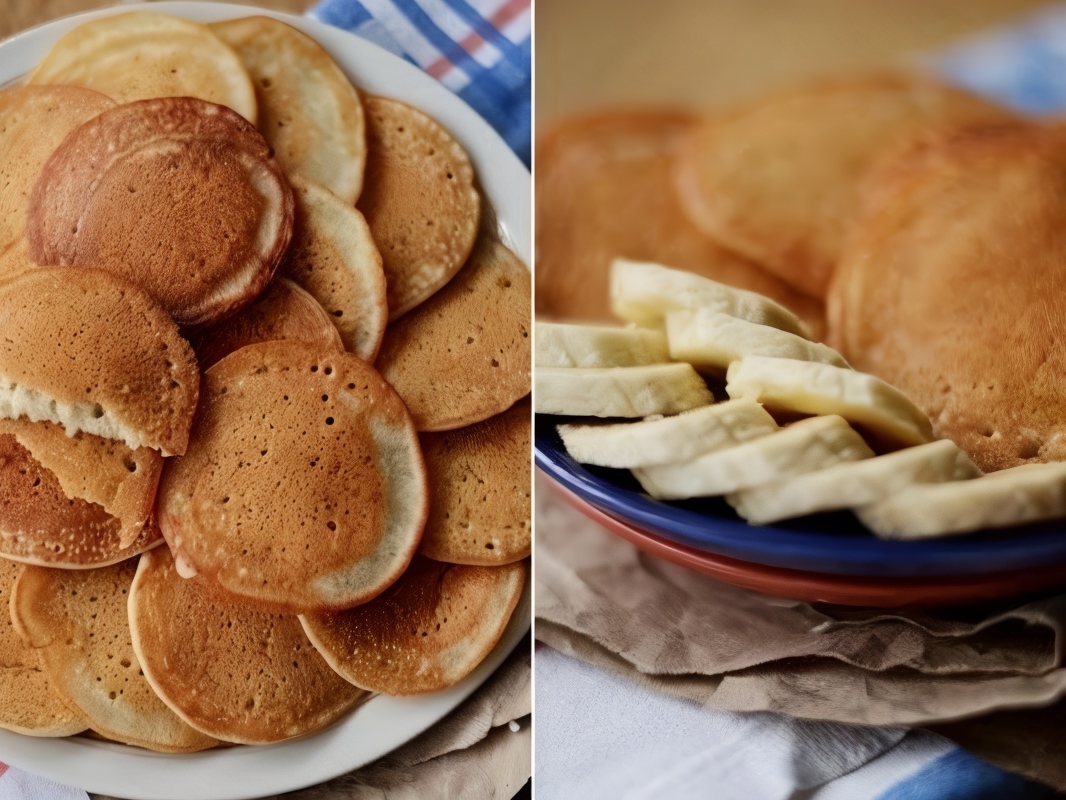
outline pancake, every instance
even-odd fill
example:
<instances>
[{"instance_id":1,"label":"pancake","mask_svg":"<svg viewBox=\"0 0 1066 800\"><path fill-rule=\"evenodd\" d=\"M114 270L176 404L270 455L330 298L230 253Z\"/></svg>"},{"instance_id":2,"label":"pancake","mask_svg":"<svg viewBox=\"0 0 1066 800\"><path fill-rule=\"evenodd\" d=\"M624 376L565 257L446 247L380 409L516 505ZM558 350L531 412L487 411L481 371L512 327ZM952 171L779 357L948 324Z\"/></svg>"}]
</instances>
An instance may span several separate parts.
<instances>
[{"instance_id":1,"label":"pancake","mask_svg":"<svg viewBox=\"0 0 1066 800\"><path fill-rule=\"evenodd\" d=\"M84 500L99 506L121 523L120 547L127 548L135 542L152 513L163 461L158 451L143 447L133 450L121 442L81 432L69 437L61 426L48 422L33 422L21 417L17 420L0 420L0 435L9 434L45 469L53 474L66 497Z\"/></svg>"},{"instance_id":2,"label":"pancake","mask_svg":"<svg viewBox=\"0 0 1066 800\"><path fill-rule=\"evenodd\" d=\"M192 348L180 335L174 322L144 291L102 270L51 268L30 271L0 284L0 417L14 419L20 416L62 424L69 436L81 431L124 442L129 448L152 447L167 455L184 452L198 396L199 374Z\"/></svg>"},{"instance_id":3,"label":"pancake","mask_svg":"<svg viewBox=\"0 0 1066 800\"><path fill-rule=\"evenodd\" d=\"M20 241L23 235L28 197L43 165L71 131L98 114L115 106L115 102L103 94L75 86L16 86L0 91L0 183L4 188L0 195L0 254ZM0 278L9 269L0 267ZM0 264L5 259L0 255Z\"/></svg>"},{"instance_id":4,"label":"pancake","mask_svg":"<svg viewBox=\"0 0 1066 800\"><path fill-rule=\"evenodd\" d=\"M0 625L0 662L4 667L0 672L0 728L31 736L60 737L73 735L86 729L88 724L80 713L75 712L64 705L46 673L42 670L39 654L24 643L14 627L9 613L5 613ZM13 585L22 568L19 563L0 559L0 608L7 610Z\"/></svg>"},{"instance_id":5,"label":"pancake","mask_svg":"<svg viewBox=\"0 0 1066 800\"><path fill-rule=\"evenodd\" d=\"M81 24L59 39L27 79L30 84L69 84L94 89L122 103L161 97L192 97L227 106L254 123L256 119L256 97L250 78L236 55L208 27L186 19L145 11L136 11L97 19Z\"/></svg>"},{"instance_id":6,"label":"pancake","mask_svg":"<svg viewBox=\"0 0 1066 800\"><path fill-rule=\"evenodd\" d=\"M320 186L297 176L292 181L296 209L292 242L281 265L281 272L306 289L329 313L347 349L370 363L374 361L388 320L385 277L381 258L366 221L360 213Z\"/></svg>"},{"instance_id":7,"label":"pancake","mask_svg":"<svg viewBox=\"0 0 1066 800\"><path fill-rule=\"evenodd\" d=\"M531 318L530 275L518 258L500 243L483 235L463 270L429 301L388 327L376 364L407 405L419 431L450 430L479 422L505 410L530 391L531 352L530 333Z\"/></svg>"},{"instance_id":8,"label":"pancake","mask_svg":"<svg viewBox=\"0 0 1066 800\"><path fill-rule=\"evenodd\" d=\"M127 609L128 594L137 568L135 560L106 568L76 572L27 566L16 581L10 608L14 625L27 644L39 652L43 668L66 704L80 711L95 730L110 739L162 752L194 752L212 747L218 742L187 726L157 696L145 678L132 644Z\"/></svg>"},{"instance_id":9,"label":"pancake","mask_svg":"<svg viewBox=\"0 0 1066 800\"><path fill-rule=\"evenodd\" d=\"M1061 223L1066 203L1061 187L1066 178L1066 130L1020 125L943 137L911 152L906 163L891 171L893 185L869 187L882 200L854 232L830 293L834 340L855 368L872 372L901 389L932 419L934 435L952 439L986 472L1024 464L1066 459L1066 425L1060 411L1066 400L1066 322L1066 278L1061 267L1066 256L1066 230Z\"/></svg>"},{"instance_id":10,"label":"pancake","mask_svg":"<svg viewBox=\"0 0 1066 800\"><path fill-rule=\"evenodd\" d=\"M708 235L765 267L791 285L815 298L824 297L857 203L859 182L884 150L900 138L934 127L975 125L1012 119L1011 114L971 95L913 75L876 73L818 81L772 95L730 113L709 116L697 127L677 165L677 181L685 214Z\"/></svg>"},{"instance_id":11,"label":"pancake","mask_svg":"<svg viewBox=\"0 0 1066 800\"><path fill-rule=\"evenodd\" d=\"M457 683L482 662L501 637L521 595L528 571L525 561L498 567L446 565L418 556L401 579L376 600L340 613L301 617L304 628L315 647L334 670L358 687L393 695L408 695L441 690Z\"/></svg>"},{"instance_id":12,"label":"pancake","mask_svg":"<svg viewBox=\"0 0 1066 800\"><path fill-rule=\"evenodd\" d=\"M181 579L169 553L163 547L141 558L130 595L129 616L135 652L149 682L164 702L189 724L218 740L244 744L264 744L313 733L332 723L367 695L336 675L311 646L296 617L269 614L218 601L206 593L198 581Z\"/></svg>"},{"instance_id":13,"label":"pancake","mask_svg":"<svg viewBox=\"0 0 1066 800\"><path fill-rule=\"evenodd\" d=\"M538 316L592 321L612 319L608 291L610 264L616 258L661 263L768 296L800 315L817 334L822 328L822 304L809 299L757 265L719 246L690 223L683 213L672 183L672 169L685 138L698 120L693 114L671 111L611 112L563 120L538 141L536 156L536 269Z\"/></svg>"},{"instance_id":14,"label":"pancake","mask_svg":"<svg viewBox=\"0 0 1066 800\"><path fill-rule=\"evenodd\" d=\"M188 97L139 101L102 113L72 133L46 162L30 197L26 233L32 258L39 264L102 268L120 275L146 289L180 325L207 325L233 313L260 293L272 277L291 237L293 202L290 188L267 143L251 124L229 109Z\"/></svg>"},{"instance_id":15,"label":"pancake","mask_svg":"<svg viewBox=\"0 0 1066 800\"><path fill-rule=\"evenodd\" d=\"M344 609L373 598L401 574L417 548L426 518L427 491L423 462L414 428L401 400L373 369L352 354L324 351L296 341L254 344L230 355L208 370L188 452L165 465L158 501L159 522L184 576L195 572L219 597L282 613Z\"/></svg>"},{"instance_id":16,"label":"pancake","mask_svg":"<svg viewBox=\"0 0 1066 800\"><path fill-rule=\"evenodd\" d=\"M309 294L293 282L278 276L255 301L232 317L207 330L199 332L192 342L201 368L205 370L226 356L247 345L276 340L296 340L312 345L323 351L335 349L342 350L344 346L337 329L323 307Z\"/></svg>"},{"instance_id":17,"label":"pancake","mask_svg":"<svg viewBox=\"0 0 1066 800\"><path fill-rule=\"evenodd\" d=\"M364 189L358 203L384 260L390 321L394 320L431 296L460 270L475 244L480 216L480 197L474 186L474 170L468 155L450 134L427 115L396 100L368 96L363 100L366 113L368 154Z\"/></svg>"},{"instance_id":18,"label":"pancake","mask_svg":"<svg viewBox=\"0 0 1066 800\"><path fill-rule=\"evenodd\" d=\"M28 253L28 245L24 238L20 238L5 250L0 253L0 284L8 279L16 276L31 269L35 269L38 265L33 262Z\"/></svg>"},{"instance_id":19,"label":"pancake","mask_svg":"<svg viewBox=\"0 0 1066 800\"><path fill-rule=\"evenodd\" d=\"M504 413L472 426L448 432L422 434L420 438L430 487L430 511L419 552L436 561L458 564L493 566L515 562L529 556L531 549L531 518L530 503L531 401L526 397Z\"/></svg>"},{"instance_id":20,"label":"pancake","mask_svg":"<svg viewBox=\"0 0 1066 800\"><path fill-rule=\"evenodd\" d=\"M269 17L253 16L211 24L211 30L236 52L255 85L259 115L258 127L274 150L279 162L289 176L302 175L326 187L348 205L354 204L361 192L366 155L365 123L362 105L358 93L328 53L314 40L291 26Z\"/></svg>"}]
</instances>

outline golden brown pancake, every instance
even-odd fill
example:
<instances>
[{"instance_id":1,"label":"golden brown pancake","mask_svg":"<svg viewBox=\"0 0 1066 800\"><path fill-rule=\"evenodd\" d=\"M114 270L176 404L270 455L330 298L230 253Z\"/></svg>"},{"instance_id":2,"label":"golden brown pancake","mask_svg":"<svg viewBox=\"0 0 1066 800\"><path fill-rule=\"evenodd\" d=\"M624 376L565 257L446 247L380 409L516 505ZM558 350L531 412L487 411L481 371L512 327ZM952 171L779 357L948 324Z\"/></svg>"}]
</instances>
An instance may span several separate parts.
<instances>
[{"instance_id":1,"label":"golden brown pancake","mask_svg":"<svg viewBox=\"0 0 1066 800\"><path fill-rule=\"evenodd\" d=\"M430 487L430 512L419 553L435 560L448 563L491 566L510 563L528 557L531 551L530 470L531 434L531 403L527 397L503 413L475 425L448 432L426 433L420 436Z\"/></svg>"},{"instance_id":2,"label":"golden brown pancake","mask_svg":"<svg viewBox=\"0 0 1066 800\"><path fill-rule=\"evenodd\" d=\"M296 209L292 242L282 263L281 271L308 291L329 313L347 349L370 363L374 361L388 320L385 277L381 257L367 224L360 212L340 200L323 187L296 175L292 181Z\"/></svg>"},{"instance_id":3,"label":"golden brown pancake","mask_svg":"<svg viewBox=\"0 0 1066 800\"><path fill-rule=\"evenodd\" d=\"M425 303L388 327L376 364L407 405L419 431L450 430L479 422L505 410L530 391L531 353L531 298L530 275L519 259L503 245L484 233L465 267L451 282Z\"/></svg>"},{"instance_id":4,"label":"golden brown pancake","mask_svg":"<svg viewBox=\"0 0 1066 800\"><path fill-rule=\"evenodd\" d=\"M366 155L364 114L359 95L340 68L318 43L293 27L270 17L252 16L212 24L210 29L236 52L255 84L259 113L258 127L273 148L281 165L290 176L299 174L325 186L348 205L354 204L361 192Z\"/></svg>"},{"instance_id":5,"label":"golden brown pancake","mask_svg":"<svg viewBox=\"0 0 1066 800\"><path fill-rule=\"evenodd\" d=\"M879 173L890 183L869 188L877 200L850 240L829 294L833 337L855 368L872 372L898 387L932 418L934 434L954 440L982 470L991 471L1026 463L1066 460L1066 425L1060 412L1066 400L1066 323L1062 322L1066 301L1066 230L1061 221L1066 209L1066 131L1022 124L941 137L904 155L906 162Z\"/></svg>"},{"instance_id":6,"label":"golden brown pancake","mask_svg":"<svg viewBox=\"0 0 1066 800\"><path fill-rule=\"evenodd\" d=\"M424 301L452 278L465 263L477 236L480 211L480 197L474 186L474 169L465 150L444 128L422 112L393 99L365 96L368 153L364 189L357 206L364 215L383 258L387 285L389 320L394 320Z\"/></svg>"},{"instance_id":7,"label":"golden brown pancake","mask_svg":"<svg viewBox=\"0 0 1066 800\"><path fill-rule=\"evenodd\" d=\"M297 340L315 346L321 350L343 350L344 346L339 333L326 311L310 294L291 281L278 276L255 301L232 317L207 330L199 332L193 343L201 369L206 370L226 356L247 345L274 340Z\"/></svg>"},{"instance_id":8,"label":"golden brown pancake","mask_svg":"<svg viewBox=\"0 0 1066 800\"><path fill-rule=\"evenodd\" d=\"M65 703L83 714L93 728L108 738L162 752L194 752L212 747L218 742L188 726L159 699L145 678L132 644L127 606L130 587L137 569L135 560L109 567L77 572L26 566L16 582L11 603L12 622L27 644L39 652L43 667Z\"/></svg>"},{"instance_id":9,"label":"golden brown pancake","mask_svg":"<svg viewBox=\"0 0 1066 800\"><path fill-rule=\"evenodd\" d=\"M125 442L130 448L151 447L166 455L184 452L198 394L199 374L192 348L180 335L174 322L144 291L110 273L93 269L43 268L29 271L0 284L0 417L15 419L21 416L60 423L71 436L80 430Z\"/></svg>"},{"instance_id":10,"label":"golden brown pancake","mask_svg":"<svg viewBox=\"0 0 1066 800\"><path fill-rule=\"evenodd\" d=\"M375 597L401 574L418 546L426 516L427 491L421 454L411 418L399 397L370 366L351 354L321 350L298 341L255 344L233 353L208 370L187 453L166 463L158 500L159 522L183 574L198 573L209 588L233 601L283 613L343 609Z\"/></svg>"},{"instance_id":11,"label":"golden brown pancake","mask_svg":"<svg viewBox=\"0 0 1066 800\"><path fill-rule=\"evenodd\" d=\"M208 325L234 312L257 296L272 277L291 237L293 206L291 190L266 141L251 124L229 109L189 97L138 101L102 113L72 133L47 161L32 192L26 221L31 257L39 264L102 268L142 286L182 325Z\"/></svg>"},{"instance_id":12,"label":"golden brown pancake","mask_svg":"<svg viewBox=\"0 0 1066 800\"><path fill-rule=\"evenodd\" d=\"M612 320L608 289L610 265L615 258L654 262L690 271L729 285L761 293L788 307L820 333L823 324L821 304L808 298L757 265L723 248L687 220L674 191L672 174L679 150L698 118L680 110L606 113L564 119L538 141L536 158L537 288L537 314L556 319Z\"/></svg>"},{"instance_id":13,"label":"golden brown pancake","mask_svg":"<svg viewBox=\"0 0 1066 800\"><path fill-rule=\"evenodd\" d=\"M33 262L28 253L28 245L24 238L20 238L5 250L0 253L0 283L16 276L31 269L35 269L38 265Z\"/></svg>"},{"instance_id":14,"label":"golden brown pancake","mask_svg":"<svg viewBox=\"0 0 1066 800\"><path fill-rule=\"evenodd\" d=\"M47 674L42 670L39 653L26 645L14 628L8 609L12 587L22 568L20 563L0 559L0 634L0 662L4 666L0 671L0 728L31 736L70 736L86 729L88 724L81 714L68 709L62 701Z\"/></svg>"},{"instance_id":15,"label":"golden brown pancake","mask_svg":"<svg viewBox=\"0 0 1066 800\"><path fill-rule=\"evenodd\" d=\"M392 695L407 695L438 691L458 683L480 664L499 640L521 596L527 573L526 561L495 567L466 566L442 564L418 555L404 575L375 601L339 613L301 616L301 620L312 643L333 669L355 686Z\"/></svg>"},{"instance_id":16,"label":"golden brown pancake","mask_svg":"<svg viewBox=\"0 0 1066 800\"><path fill-rule=\"evenodd\" d=\"M135 651L149 682L161 698L186 722L216 739L243 744L264 744L313 733L336 720L367 695L338 677L311 646L296 617L265 613L221 601L206 593L198 581L181 579L168 551L164 547L142 557L131 592L128 610Z\"/></svg>"},{"instance_id":17,"label":"golden brown pancake","mask_svg":"<svg viewBox=\"0 0 1066 800\"><path fill-rule=\"evenodd\" d=\"M0 186L4 187L0 194L0 263L4 262L3 253L22 239L28 198L42 166L69 133L86 121L116 105L109 97L91 90L72 86L16 86L0 91ZM5 273L10 268L0 268L0 278Z\"/></svg>"},{"instance_id":18,"label":"golden brown pancake","mask_svg":"<svg viewBox=\"0 0 1066 800\"><path fill-rule=\"evenodd\" d=\"M858 199L858 184L883 151L901 137L936 128L1000 122L1013 118L1008 112L975 97L918 76L878 73L818 81L770 96L729 113L707 117L694 132L676 170L684 211L708 235L767 268L791 285L816 298L824 297Z\"/></svg>"},{"instance_id":19,"label":"golden brown pancake","mask_svg":"<svg viewBox=\"0 0 1066 800\"><path fill-rule=\"evenodd\" d=\"M62 37L29 77L31 84L70 84L94 89L123 103L152 98L188 96L227 106L254 123L256 119L255 90L237 55L206 26L186 19L144 11L138 11L91 20L77 27Z\"/></svg>"}]
</instances>

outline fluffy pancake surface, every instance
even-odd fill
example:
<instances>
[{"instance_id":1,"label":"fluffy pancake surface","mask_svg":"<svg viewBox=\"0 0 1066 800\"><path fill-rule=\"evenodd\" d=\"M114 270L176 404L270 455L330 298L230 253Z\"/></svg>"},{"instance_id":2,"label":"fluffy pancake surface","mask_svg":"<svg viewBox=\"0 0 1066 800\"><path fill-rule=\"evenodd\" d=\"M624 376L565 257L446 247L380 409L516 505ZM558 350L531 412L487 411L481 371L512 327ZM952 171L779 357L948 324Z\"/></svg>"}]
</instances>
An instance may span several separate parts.
<instances>
[{"instance_id":1,"label":"fluffy pancake surface","mask_svg":"<svg viewBox=\"0 0 1066 800\"><path fill-rule=\"evenodd\" d=\"M263 744L312 733L336 720L366 695L334 673L312 647L296 618L260 612L217 600L205 592L198 581L180 578L169 552L162 548L141 558L129 603L129 617L137 656L151 685L170 707L190 724L220 740L247 744Z\"/></svg>"},{"instance_id":2,"label":"fluffy pancake surface","mask_svg":"<svg viewBox=\"0 0 1066 800\"><path fill-rule=\"evenodd\" d=\"M205 26L189 20L151 12L140 11L102 18L82 24L61 38L29 77L31 84L71 84L94 89L122 103L151 98L188 96L227 106L251 121L256 121L256 102L254 88L237 55Z\"/></svg>"},{"instance_id":3,"label":"fluffy pancake surface","mask_svg":"<svg viewBox=\"0 0 1066 800\"><path fill-rule=\"evenodd\" d=\"M680 112L654 111L603 114L564 121L538 141L536 181L537 312L551 317L584 320L611 320L607 289L611 262L616 258L658 262L768 296L796 312L818 331L822 323L821 304L801 294L761 267L721 247L692 224L683 213L673 185L673 168L685 139L698 120L693 115Z\"/></svg>"},{"instance_id":4,"label":"fluffy pancake surface","mask_svg":"<svg viewBox=\"0 0 1066 800\"><path fill-rule=\"evenodd\" d=\"M935 435L953 439L986 472L1027 463L1066 460L1066 440L1061 408L1066 398L1066 341L1062 321L1066 298L1062 264L1066 254L1062 184L1066 177L1066 134L1057 129L1022 125L944 137L910 153L892 174L892 185L870 187L882 200L858 228L832 287L833 337L855 368L870 371L901 389L931 418Z\"/></svg>"},{"instance_id":5,"label":"fluffy pancake surface","mask_svg":"<svg viewBox=\"0 0 1066 800\"><path fill-rule=\"evenodd\" d=\"M0 416L60 422L71 435L79 430L122 441L132 448L146 446L161 450L164 455L184 452L198 395L199 373L191 346L180 335L172 319L145 292L105 271L90 269L40 269L28 271L0 285Z\"/></svg>"},{"instance_id":6,"label":"fluffy pancake surface","mask_svg":"<svg viewBox=\"0 0 1066 800\"><path fill-rule=\"evenodd\" d=\"M366 143L364 113L358 93L335 62L317 42L291 26L269 17L253 16L215 23L209 27L237 53L255 85L259 112L258 127L274 149L280 163L289 175L300 174L325 186L348 205L354 204L361 191L366 157Z\"/></svg>"},{"instance_id":7,"label":"fluffy pancake surface","mask_svg":"<svg viewBox=\"0 0 1066 800\"><path fill-rule=\"evenodd\" d=\"M490 566L514 562L529 556L531 547L530 484L531 402L525 398L503 413L478 424L453 431L422 434L421 439L431 491L430 512L420 550L423 555L441 562Z\"/></svg>"},{"instance_id":8,"label":"fluffy pancake surface","mask_svg":"<svg viewBox=\"0 0 1066 800\"><path fill-rule=\"evenodd\" d=\"M857 202L859 182L885 149L899 138L936 126L969 125L1009 120L1008 112L969 95L922 78L888 74L871 74L817 82L778 93L731 113L707 118L695 131L678 165L678 182L686 214L709 235L771 271L810 296L823 298Z\"/></svg>"},{"instance_id":9,"label":"fluffy pancake surface","mask_svg":"<svg viewBox=\"0 0 1066 800\"><path fill-rule=\"evenodd\" d=\"M449 430L478 422L505 410L530 391L531 344L530 340L531 298L530 275L518 258L499 242L483 235L463 270L437 294L388 328L376 363L385 378L406 402L419 431Z\"/></svg>"},{"instance_id":10,"label":"fluffy pancake surface","mask_svg":"<svg viewBox=\"0 0 1066 800\"><path fill-rule=\"evenodd\" d=\"M401 573L416 549L425 523L427 490L417 435L402 401L375 371L355 356L341 352L324 352L292 340L245 346L208 370L188 452L165 466L158 501L159 522L181 568L196 572L215 590L259 607L286 613L345 608L375 596Z\"/></svg>"},{"instance_id":11,"label":"fluffy pancake surface","mask_svg":"<svg viewBox=\"0 0 1066 800\"><path fill-rule=\"evenodd\" d=\"M474 169L467 153L443 127L423 113L394 99L366 97L368 155L365 188L357 206L365 216L382 255L387 282L389 317L392 321L425 300L445 284L460 270L475 243L480 216L480 197L474 186Z\"/></svg>"},{"instance_id":12,"label":"fluffy pancake surface","mask_svg":"<svg viewBox=\"0 0 1066 800\"><path fill-rule=\"evenodd\" d=\"M145 288L180 325L208 325L251 301L270 280L290 240L294 205L290 188L266 141L251 124L229 109L189 97L172 97L125 104L99 115L73 132L47 161L34 188L27 214L27 237L32 258L40 264L101 268L114 272Z\"/></svg>"},{"instance_id":13,"label":"fluffy pancake surface","mask_svg":"<svg viewBox=\"0 0 1066 800\"><path fill-rule=\"evenodd\" d=\"M445 689L463 679L484 659L502 635L523 591L527 569L525 561L493 568L442 564L418 555L405 574L382 595L371 602L340 613L300 617L308 636L333 669L357 686L394 695L408 695Z\"/></svg>"},{"instance_id":14,"label":"fluffy pancake surface","mask_svg":"<svg viewBox=\"0 0 1066 800\"><path fill-rule=\"evenodd\" d=\"M40 653L42 664L64 701L83 713L95 730L111 739L165 752L193 752L214 746L217 741L190 728L159 699L143 675L132 645L127 610L128 593L137 567L135 560L110 567L83 571L56 570L27 566L16 581L11 607L12 621L27 642Z\"/></svg>"}]
</instances>

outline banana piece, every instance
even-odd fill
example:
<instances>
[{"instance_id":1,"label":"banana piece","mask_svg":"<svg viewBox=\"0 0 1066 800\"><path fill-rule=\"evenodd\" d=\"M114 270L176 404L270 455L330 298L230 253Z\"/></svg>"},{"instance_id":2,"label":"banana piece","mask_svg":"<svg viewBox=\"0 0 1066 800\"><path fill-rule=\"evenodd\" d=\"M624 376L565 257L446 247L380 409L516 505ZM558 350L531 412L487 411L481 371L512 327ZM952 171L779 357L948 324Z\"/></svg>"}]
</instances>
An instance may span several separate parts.
<instances>
[{"instance_id":1,"label":"banana piece","mask_svg":"<svg viewBox=\"0 0 1066 800\"><path fill-rule=\"evenodd\" d=\"M963 451L949 439L934 442L854 463L840 464L777 482L727 495L726 499L739 515L754 525L763 525L808 514L867 505L887 499L915 484L933 484L975 478L982 474Z\"/></svg>"},{"instance_id":2,"label":"banana piece","mask_svg":"<svg viewBox=\"0 0 1066 800\"><path fill-rule=\"evenodd\" d=\"M706 308L695 310L671 311L665 315L670 358L689 363L699 370L722 374L733 362L749 356L765 356L829 364L850 370L849 365L839 353L823 344L815 343L794 334Z\"/></svg>"},{"instance_id":3,"label":"banana piece","mask_svg":"<svg viewBox=\"0 0 1066 800\"><path fill-rule=\"evenodd\" d=\"M930 442L934 439L930 420L901 392L882 380L870 375L831 365L760 356L750 356L733 363L728 369L726 391L731 398L756 400L774 410L822 415L836 414L872 433L887 447L893 449Z\"/></svg>"},{"instance_id":4,"label":"banana piece","mask_svg":"<svg viewBox=\"0 0 1066 800\"><path fill-rule=\"evenodd\" d=\"M989 474L974 480L926 486L913 486L884 501L854 510L859 519L879 537L890 539L920 539L969 532L987 528L1006 527L1066 516L1066 463L1026 464Z\"/></svg>"},{"instance_id":5,"label":"banana piece","mask_svg":"<svg viewBox=\"0 0 1066 800\"><path fill-rule=\"evenodd\" d=\"M713 395L691 365L679 363L657 365L598 369L590 368L565 368L545 367L535 369L535 413L582 416L611 417L643 417L658 414L669 415L715 402Z\"/></svg>"},{"instance_id":6,"label":"banana piece","mask_svg":"<svg viewBox=\"0 0 1066 800\"><path fill-rule=\"evenodd\" d=\"M872 457L873 453L860 436L840 416L825 416L799 421L775 433L685 462L634 469L633 473L646 491L653 497L664 500L723 495L829 467L842 462L856 461Z\"/></svg>"},{"instance_id":7,"label":"banana piece","mask_svg":"<svg viewBox=\"0 0 1066 800\"><path fill-rule=\"evenodd\" d=\"M666 335L658 331L644 329L603 326L535 322L535 367L599 368L636 366L671 362Z\"/></svg>"},{"instance_id":8,"label":"banana piece","mask_svg":"<svg viewBox=\"0 0 1066 800\"><path fill-rule=\"evenodd\" d=\"M645 327L660 328L667 312L705 308L756 323L772 327L809 339L810 333L805 324L793 313L777 303L759 294L731 287L689 272L667 268L658 264L616 259L612 264L610 284L612 311L622 319Z\"/></svg>"},{"instance_id":9,"label":"banana piece","mask_svg":"<svg viewBox=\"0 0 1066 800\"><path fill-rule=\"evenodd\" d=\"M617 468L633 468L686 460L772 433L778 429L776 422L759 404L741 399L703 407L674 416L629 423L590 425L559 425L558 430L568 453L580 463Z\"/></svg>"}]
</instances>

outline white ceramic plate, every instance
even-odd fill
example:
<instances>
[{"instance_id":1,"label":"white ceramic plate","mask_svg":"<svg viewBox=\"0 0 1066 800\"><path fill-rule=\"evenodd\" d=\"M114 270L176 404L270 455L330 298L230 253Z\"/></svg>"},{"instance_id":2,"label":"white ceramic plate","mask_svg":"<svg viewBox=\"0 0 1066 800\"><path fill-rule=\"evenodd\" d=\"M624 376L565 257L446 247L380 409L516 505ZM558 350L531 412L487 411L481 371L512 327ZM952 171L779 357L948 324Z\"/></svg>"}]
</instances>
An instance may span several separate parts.
<instances>
[{"instance_id":1,"label":"white ceramic plate","mask_svg":"<svg viewBox=\"0 0 1066 800\"><path fill-rule=\"evenodd\" d=\"M38 739L0 730L0 760L66 784L97 793L138 800L245 800L290 791L322 782L379 758L433 725L451 711L493 673L528 631L530 616L530 582L498 646L466 680L446 691L413 698L375 697L329 729L310 737L262 747L237 747L186 755L162 755L131 747L77 737L66 739ZM531 180L529 172L492 128L461 100L411 64L351 34L310 19L244 6L194 2L160 2L122 6L70 17L40 26L0 43L0 87L32 69L62 35L86 20L142 8L205 22L256 14L277 17L310 35L327 50L356 85L367 92L397 98L424 111L444 125L469 152L482 187L495 210L503 240L529 264L531 259Z\"/></svg>"}]
</instances>

